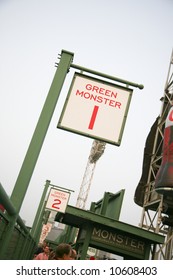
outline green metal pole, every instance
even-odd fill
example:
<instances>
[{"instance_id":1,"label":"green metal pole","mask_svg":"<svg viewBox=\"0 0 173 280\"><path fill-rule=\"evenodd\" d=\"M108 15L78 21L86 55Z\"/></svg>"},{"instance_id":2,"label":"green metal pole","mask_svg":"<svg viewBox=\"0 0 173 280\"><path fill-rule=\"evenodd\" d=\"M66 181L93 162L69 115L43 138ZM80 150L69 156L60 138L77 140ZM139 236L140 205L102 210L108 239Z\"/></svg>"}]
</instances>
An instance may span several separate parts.
<instances>
[{"instance_id":1,"label":"green metal pole","mask_svg":"<svg viewBox=\"0 0 173 280\"><path fill-rule=\"evenodd\" d=\"M65 79L68 72L73 59L74 54L68 51L62 50L61 54L61 58L57 69L52 83L44 105L32 138L27 152L21 168L13 190L11 197L11 201L16 211L16 215L11 216L10 224L7 232L6 237L0 251L0 257L4 256L6 250L7 250L10 239L19 213L31 178L45 137L56 105L58 99Z\"/></svg>"},{"instance_id":2,"label":"green metal pole","mask_svg":"<svg viewBox=\"0 0 173 280\"><path fill-rule=\"evenodd\" d=\"M47 180L46 181L42 195L37 211L33 224L31 230L31 234L33 238L35 238L37 234L37 230L40 218L41 217L42 219L42 212L45 200L46 195L49 187L50 186L50 182L51 181Z\"/></svg>"},{"instance_id":3,"label":"green metal pole","mask_svg":"<svg viewBox=\"0 0 173 280\"><path fill-rule=\"evenodd\" d=\"M50 185L50 181L48 180L46 180L46 182L39 205L34 221L31 231L31 235L32 235L36 242L37 244L38 242L39 236L38 236L40 233L40 228L42 224L43 215L44 211L45 199L48 189Z\"/></svg>"},{"instance_id":4,"label":"green metal pole","mask_svg":"<svg viewBox=\"0 0 173 280\"><path fill-rule=\"evenodd\" d=\"M20 171L15 185L11 196L11 200L17 212L19 213L21 207L32 175L34 169L45 137L57 102L59 95L71 63L73 58L73 54L66 51L62 51L61 58L51 86L47 97L44 105L39 119L30 144Z\"/></svg>"},{"instance_id":5,"label":"green metal pole","mask_svg":"<svg viewBox=\"0 0 173 280\"><path fill-rule=\"evenodd\" d=\"M86 231L86 235L83 243L80 257L80 260L85 260L87 255L87 252L90 242L93 229L93 225L91 225L87 224L87 227L84 229L82 229Z\"/></svg>"}]
</instances>

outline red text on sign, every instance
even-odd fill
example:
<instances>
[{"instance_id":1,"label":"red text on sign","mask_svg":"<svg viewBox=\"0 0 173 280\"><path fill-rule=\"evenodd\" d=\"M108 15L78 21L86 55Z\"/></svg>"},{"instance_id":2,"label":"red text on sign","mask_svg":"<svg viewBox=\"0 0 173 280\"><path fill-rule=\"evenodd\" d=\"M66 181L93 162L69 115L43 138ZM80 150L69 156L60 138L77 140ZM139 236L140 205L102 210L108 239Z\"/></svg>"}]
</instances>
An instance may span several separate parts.
<instances>
[{"instance_id":1,"label":"red text on sign","mask_svg":"<svg viewBox=\"0 0 173 280\"><path fill-rule=\"evenodd\" d=\"M94 108L91 118L88 129L91 129L92 130L94 126L95 121L99 107L100 106L94 106Z\"/></svg>"},{"instance_id":2,"label":"red text on sign","mask_svg":"<svg viewBox=\"0 0 173 280\"><path fill-rule=\"evenodd\" d=\"M61 208L57 205L60 205L61 204L61 200L57 199L54 199L54 201L57 201L52 204L52 208L59 209Z\"/></svg>"},{"instance_id":3,"label":"red text on sign","mask_svg":"<svg viewBox=\"0 0 173 280\"><path fill-rule=\"evenodd\" d=\"M81 91L77 90L76 92L76 96L79 96L89 100L94 101L101 104L101 103L108 106L114 107L120 109L121 109L121 102L117 101L113 99L110 99L106 97L98 95L88 92ZM115 99L115 96L114 97Z\"/></svg>"}]
</instances>

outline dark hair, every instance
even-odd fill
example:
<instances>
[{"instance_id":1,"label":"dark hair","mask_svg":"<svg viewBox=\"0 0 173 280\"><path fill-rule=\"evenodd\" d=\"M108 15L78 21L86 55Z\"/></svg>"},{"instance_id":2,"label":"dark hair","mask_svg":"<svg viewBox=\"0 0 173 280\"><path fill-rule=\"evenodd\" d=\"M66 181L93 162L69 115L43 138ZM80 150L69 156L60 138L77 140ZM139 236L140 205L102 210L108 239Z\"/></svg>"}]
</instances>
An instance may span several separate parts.
<instances>
[{"instance_id":1,"label":"dark hair","mask_svg":"<svg viewBox=\"0 0 173 280\"><path fill-rule=\"evenodd\" d=\"M58 245L55 252L56 253L56 257L59 258L63 258L63 255L66 254L66 255L70 254L71 250L71 246L70 245L65 243L62 243Z\"/></svg>"}]
</instances>

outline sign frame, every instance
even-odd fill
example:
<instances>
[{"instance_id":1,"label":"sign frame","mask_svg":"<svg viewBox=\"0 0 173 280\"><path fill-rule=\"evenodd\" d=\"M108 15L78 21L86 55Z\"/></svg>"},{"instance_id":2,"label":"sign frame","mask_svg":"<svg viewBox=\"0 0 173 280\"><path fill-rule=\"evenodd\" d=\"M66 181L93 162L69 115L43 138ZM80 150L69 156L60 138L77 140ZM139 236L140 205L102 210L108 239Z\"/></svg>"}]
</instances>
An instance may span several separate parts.
<instances>
[{"instance_id":1,"label":"sign frame","mask_svg":"<svg viewBox=\"0 0 173 280\"><path fill-rule=\"evenodd\" d=\"M58 188L52 187L49 192L48 197L45 208L50 210L53 211L65 213L66 207L67 207L70 196L70 192L62 190Z\"/></svg>"},{"instance_id":2,"label":"sign frame","mask_svg":"<svg viewBox=\"0 0 173 280\"><path fill-rule=\"evenodd\" d=\"M120 146L125 126L132 96L133 89L123 86L104 80L100 79L81 73L75 72L67 95L60 117L58 123L57 128L58 128L81 135L118 146ZM97 102L93 101L91 104L91 106L87 104L86 109L83 111L88 114L89 106L93 108L89 118L87 120L90 126L94 125L99 108L99 113L103 111L102 115L103 115L109 116L109 112L111 112L111 117L116 115L118 117L121 110L120 122L115 124L109 121L104 123L104 129L100 134L93 132L94 128L89 130L89 125L87 130L77 127L75 123L69 125L67 119L71 122L73 118L77 123L82 115L81 112L77 113L79 109L80 112L83 103L81 103L83 91L79 92L78 101L74 95L77 80L85 81L97 85L92 88L98 89L99 93L97 94ZM116 97L114 93L114 100L109 100L108 102L112 105L107 108L102 106L103 104L100 105L100 101L103 96L103 91L107 97L103 99L108 100L108 93L113 95L113 91L104 89L104 88L115 89L117 92L118 99L116 101ZM110 129L113 125L118 127L117 131L115 131L116 137ZM111 137L105 135L108 130L112 134ZM119 98L125 100L123 104L119 102ZM88 101L88 99L84 98L82 99L85 100L85 105ZM95 92L92 91L92 95L96 96ZM90 94L90 92L86 92L83 94ZM120 106L120 105L122 105L122 112ZM75 104L71 105L72 101ZM102 116L102 121L105 118ZM86 118L83 117L85 122ZM102 107L100 111L100 106ZM78 105L77 102L80 102ZM77 101L75 105L76 99Z\"/></svg>"}]
</instances>

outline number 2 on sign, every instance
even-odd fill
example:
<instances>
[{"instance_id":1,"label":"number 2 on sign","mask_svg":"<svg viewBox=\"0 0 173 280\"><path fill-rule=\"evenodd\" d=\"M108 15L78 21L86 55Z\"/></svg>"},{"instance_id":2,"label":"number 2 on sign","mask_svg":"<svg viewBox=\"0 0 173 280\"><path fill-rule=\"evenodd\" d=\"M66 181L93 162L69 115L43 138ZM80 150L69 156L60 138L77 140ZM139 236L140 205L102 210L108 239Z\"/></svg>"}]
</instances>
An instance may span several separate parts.
<instances>
[{"instance_id":1,"label":"number 2 on sign","mask_svg":"<svg viewBox=\"0 0 173 280\"><path fill-rule=\"evenodd\" d=\"M54 201L57 201L52 204L52 208L59 209L61 208L57 206L61 204L61 200L59 199L54 199Z\"/></svg>"}]
</instances>

